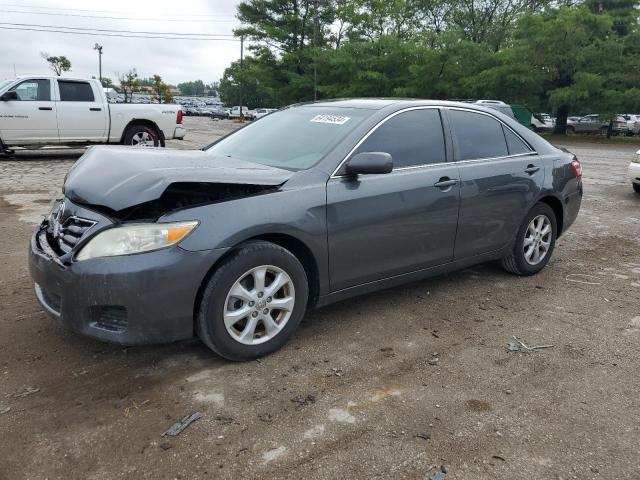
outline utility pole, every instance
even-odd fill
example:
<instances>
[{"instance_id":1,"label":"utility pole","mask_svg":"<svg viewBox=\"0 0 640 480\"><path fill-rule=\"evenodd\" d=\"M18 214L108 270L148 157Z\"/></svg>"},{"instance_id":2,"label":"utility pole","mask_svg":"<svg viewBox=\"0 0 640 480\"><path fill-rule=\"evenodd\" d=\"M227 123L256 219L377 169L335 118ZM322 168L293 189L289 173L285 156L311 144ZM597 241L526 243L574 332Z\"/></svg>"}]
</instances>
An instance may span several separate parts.
<instances>
[{"instance_id":1,"label":"utility pole","mask_svg":"<svg viewBox=\"0 0 640 480\"><path fill-rule=\"evenodd\" d=\"M241 43L240 66L240 86L239 90L240 104L240 121L242 122L244 121L243 110L243 75L242 77L243 69L243 59L244 39L244 35L241 35Z\"/></svg>"},{"instance_id":2,"label":"utility pole","mask_svg":"<svg viewBox=\"0 0 640 480\"><path fill-rule=\"evenodd\" d=\"M97 43L95 43L94 48L94 50L97 50L99 55L99 79L102 86L102 70L101 59L103 46L102 46Z\"/></svg>"},{"instance_id":3,"label":"utility pole","mask_svg":"<svg viewBox=\"0 0 640 480\"><path fill-rule=\"evenodd\" d=\"M313 2L315 7L314 18L314 38L313 42L314 46L313 62L314 84L314 101L317 101L317 53L318 36L319 24L319 20L318 11L320 0L314 0Z\"/></svg>"}]
</instances>

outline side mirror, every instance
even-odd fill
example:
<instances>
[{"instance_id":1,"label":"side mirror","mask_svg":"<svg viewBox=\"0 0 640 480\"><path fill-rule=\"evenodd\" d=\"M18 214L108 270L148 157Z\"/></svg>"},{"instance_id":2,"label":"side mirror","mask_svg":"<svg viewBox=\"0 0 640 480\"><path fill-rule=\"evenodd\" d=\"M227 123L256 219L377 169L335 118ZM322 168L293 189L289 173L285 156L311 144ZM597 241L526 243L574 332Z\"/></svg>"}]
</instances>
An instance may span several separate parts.
<instances>
[{"instance_id":1,"label":"side mirror","mask_svg":"<svg viewBox=\"0 0 640 480\"><path fill-rule=\"evenodd\" d=\"M0 100L3 101L18 100L18 97L17 92L13 91L9 91L7 92L6 92L0 96Z\"/></svg>"},{"instance_id":2,"label":"side mirror","mask_svg":"<svg viewBox=\"0 0 640 480\"><path fill-rule=\"evenodd\" d=\"M393 169L393 164L392 157L389 153L383 152L363 152L355 155L347 161L345 167L347 175L376 174L385 174L390 173Z\"/></svg>"}]
</instances>

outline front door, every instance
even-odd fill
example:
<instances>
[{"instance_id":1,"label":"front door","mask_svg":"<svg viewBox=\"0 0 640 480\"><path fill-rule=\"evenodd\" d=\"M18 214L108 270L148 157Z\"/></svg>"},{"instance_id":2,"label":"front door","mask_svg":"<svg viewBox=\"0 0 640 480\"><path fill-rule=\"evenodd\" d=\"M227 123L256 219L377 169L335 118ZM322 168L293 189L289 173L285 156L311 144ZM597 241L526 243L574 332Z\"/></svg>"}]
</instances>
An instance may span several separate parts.
<instances>
[{"instance_id":1,"label":"front door","mask_svg":"<svg viewBox=\"0 0 640 480\"><path fill-rule=\"evenodd\" d=\"M107 106L103 102L103 97L99 92L95 92L90 82L66 80L57 80L59 90L58 117L58 128L61 142L100 142L106 139L108 123L108 115Z\"/></svg>"},{"instance_id":2,"label":"front door","mask_svg":"<svg viewBox=\"0 0 640 480\"><path fill-rule=\"evenodd\" d=\"M54 143L58 141L58 135L56 113L56 102L51 101L51 81L47 79L27 79L17 84L9 90L16 91L17 100L0 101L0 138L8 145L20 145Z\"/></svg>"},{"instance_id":3,"label":"front door","mask_svg":"<svg viewBox=\"0 0 640 480\"><path fill-rule=\"evenodd\" d=\"M544 179L544 167L538 155L512 130L491 115L459 109L449 109L448 113L454 136L456 154L460 175L460 211L455 250L455 260L468 258L498 250L513 241L523 217L538 196Z\"/></svg>"},{"instance_id":4,"label":"front door","mask_svg":"<svg viewBox=\"0 0 640 480\"><path fill-rule=\"evenodd\" d=\"M350 176L343 175L341 170L327 182L327 212L330 278L332 292L358 285L450 262L453 257L459 202L458 166L447 162L445 142L439 108L421 108L408 110L391 116L366 137L353 153L370 152L385 152L391 154L395 168L390 174Z\"/></svg>"}]
</instances>

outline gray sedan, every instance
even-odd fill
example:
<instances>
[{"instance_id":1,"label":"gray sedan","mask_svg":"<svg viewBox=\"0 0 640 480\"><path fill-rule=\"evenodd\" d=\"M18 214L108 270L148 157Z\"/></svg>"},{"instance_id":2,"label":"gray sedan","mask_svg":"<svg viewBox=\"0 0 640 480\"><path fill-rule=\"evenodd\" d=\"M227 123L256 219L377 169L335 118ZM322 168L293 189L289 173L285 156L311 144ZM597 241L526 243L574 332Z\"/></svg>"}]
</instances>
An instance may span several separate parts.
<instances>
[{"instance_id":1,"label":"gray sedan","mask_svg":"<svg viewBox=\"0 0 640 480\"><path fill-rule=\"evenodd\" d=\"M505 269L517 275L534 275L549 263L556 240L576 219L582 199L581 167L575 156L550 144L514 120L494 110L466 103L383 99L353 99L299 105L275 112L198 151L93 146L71 169L64 184L63 196L32 237L29 263L37 297L49 314L62 319L73 330L99 339L128 345L185 339L197 334L207 346L227 359L246 360L265 355L282 346L294 332L307 309L484 262L500 260Z\"/></svg>"}]
</instances>

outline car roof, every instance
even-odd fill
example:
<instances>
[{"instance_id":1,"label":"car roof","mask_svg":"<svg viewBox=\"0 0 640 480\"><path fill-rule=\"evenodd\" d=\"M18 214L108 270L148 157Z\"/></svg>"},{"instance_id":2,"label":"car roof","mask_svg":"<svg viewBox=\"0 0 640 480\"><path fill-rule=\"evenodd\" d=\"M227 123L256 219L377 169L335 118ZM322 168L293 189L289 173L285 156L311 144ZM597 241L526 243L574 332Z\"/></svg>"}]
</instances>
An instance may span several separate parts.
<instances>
[{"instance_id":1,"label":"car roof","mask_svg":"<svg viewBox=\"0 0 640 480\"><path fill-rule=\"evenodd\" d=\"M503 105L461 102L457 101L438 100L403 98L352 98L350 99L339 99L310 102L296 104L290 106L333 107L357 108L375 110L380 110L392 106L403 108L415 106L455 106L474 109L487 112L486 107L490 106L509 106Z\"/></svg>"}]
</instances>

